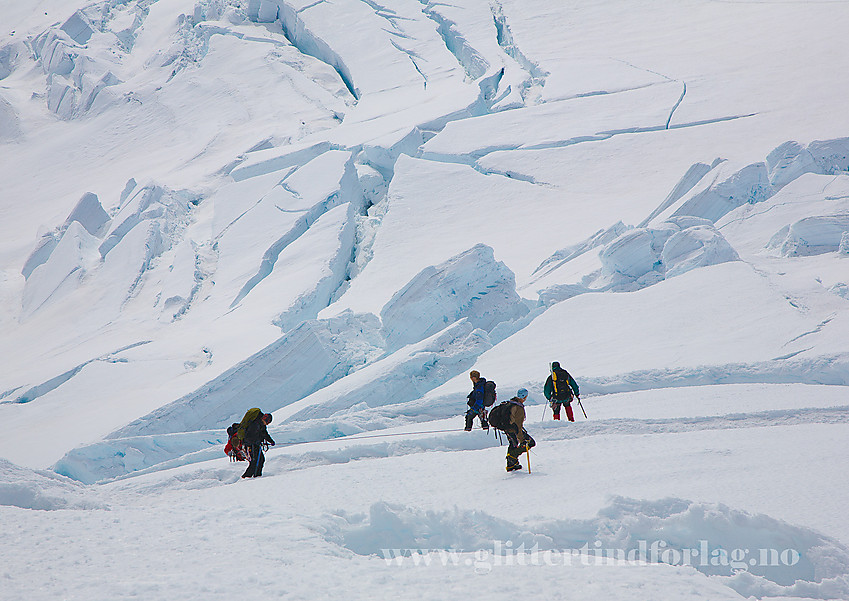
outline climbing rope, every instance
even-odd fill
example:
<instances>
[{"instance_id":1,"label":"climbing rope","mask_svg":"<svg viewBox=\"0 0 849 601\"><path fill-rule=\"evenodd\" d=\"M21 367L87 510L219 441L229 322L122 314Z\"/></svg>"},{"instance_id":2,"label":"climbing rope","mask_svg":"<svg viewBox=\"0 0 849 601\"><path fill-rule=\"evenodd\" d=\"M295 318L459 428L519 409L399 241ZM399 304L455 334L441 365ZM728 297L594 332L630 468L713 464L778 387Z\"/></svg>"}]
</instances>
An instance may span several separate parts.
<instances>
[{"instance_id":1,"label":"climbing rope","mask_svg":"<svg viewBox=\"0 0 849 601\"><path fill-rule=\"evenodd\" d=\"M448 433L466 431L463 429L447 429L445 430L419 431L415 432L405 432L381 434L373 434L367 435L353 434L340 437L319 439L304 441L281 443L275 446L286 446L284 447L306 444L311 444L323 442L330 442L356 440L362 440L366 439L415 435L420 434L425 434Z\"/></svg>"}]
</instances>

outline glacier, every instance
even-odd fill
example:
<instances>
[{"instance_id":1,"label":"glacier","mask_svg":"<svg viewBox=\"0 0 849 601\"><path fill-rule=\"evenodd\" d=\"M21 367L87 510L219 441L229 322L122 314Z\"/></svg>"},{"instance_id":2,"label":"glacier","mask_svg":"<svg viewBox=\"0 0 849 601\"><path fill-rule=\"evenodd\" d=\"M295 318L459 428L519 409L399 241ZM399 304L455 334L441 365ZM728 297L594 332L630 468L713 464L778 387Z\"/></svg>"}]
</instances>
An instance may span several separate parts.
<instances>
[{"instance_id":1,"label":"glacier","mask_svg":"<svg viewBox=\"0 0 849 601\"><path fill-rule=\"evenodd\" d=\"M0 0L0 414L0 516L15 550L3 555L10 598L224 596L235 581L248 596L373 598L375 581L381 594L443 598L447 582L456 594L507 596L474 568L496 539L553 550L595 545L626 551L636 539L667 538L669 553L698 548L701 539L726 548L797 549L800 564L703 570L654 561L651 570L596 564L569 568L573 598L683 598L849 598L848 535L840 501L849 491L837 468L845 455L849 370L849 117L844 109L847 9L841 3L579 2L492 0L123 0L22 3ZM499 401L528 388L528 428L537 439L533 471L505 481L494 433L460 431L471 369L497 382ZM222 452L226 427L256 405L274 415L266 478L244 486ZM588 419L563 425L550 421L542 389L552 361L560 361L580 383ZM249 576L216 555L225 530L244 529L258 544L244 555L263 575ZM561 594L553 568L491 567L554 598ZM392 566L377 555L396 546L423 561L449 549L458 553L458 566ZM41 588L21 577L35 565L50 568ZM66 557L49 552L54 540L70 541ZM162 555L130 570L157 545Z\"/></svg>"}]
</instances>

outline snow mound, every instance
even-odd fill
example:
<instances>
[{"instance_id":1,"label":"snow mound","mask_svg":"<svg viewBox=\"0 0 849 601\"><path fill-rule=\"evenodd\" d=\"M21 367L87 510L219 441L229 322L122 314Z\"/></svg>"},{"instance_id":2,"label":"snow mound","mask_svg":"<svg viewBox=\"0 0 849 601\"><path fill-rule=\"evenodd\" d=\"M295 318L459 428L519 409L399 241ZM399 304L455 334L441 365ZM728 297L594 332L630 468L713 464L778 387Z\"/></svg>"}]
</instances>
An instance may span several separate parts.
<instances>
[{"instance_id":1,"label":"snow mound","mask_svg":"<svg viewBox=\"0 0 849 601\"><path fill-rule=\"evenodd\" d=\"M849 171L849 137L821 141L815 141L808 145L807 149L810 152L822 174L830 175L836 173Z\"/></svg>"},{"instance_id":2,"label":"snow mound","mask_svg":"<svg viewBox=\"0 0 849 601\"><path fill-rule=\"evenodd\" d=\"M696 268L739 260L739 256L718 230L706 218L686 217L673 217L655 227L639 228L627 231L604 247L599 255L603 267L598 283L613 289L634 289L655 283L666 277L674 277Z\"/></svg>"},{"instance_id":3,"label":"snow mound","mask_svg":"<svg viewBox=\"0 0 849 601\"><path fill-rule=\"evenodd\" d=\"M604 247L599 256L606 271L612 274L619 274L632 278L638 278L660 266L660 253L671 232L666 229L654 229L640 228L626 233Z\"/></svg>"},{"instance_id":4,"label":"snow mound","mask_svg":"<svg viewBox=\"0 0 849 601\"><path fill-rule=\"evenodd\" d=\"M81 224L74 220L54 246L49 236L43 237L32 257L37 261L49 253L49 258L31 272L26 281L23 298L22 313L24 317L30 316L47 302L55 302L66 294L77 288L86 272L96 266L98 261L97 251L98 240L89 234Z\"/></svg>"},{"instance_id":5,"label":"snow mound","mask_svg":"<svg viewBox=\"0 0 849 601\"><path fill-rule=\"evenodd\" d=\"M722 161L717 164L694 186L678 200L670 204L667 198L661 206L668 205L666 209L659 212L655 211L657 215L652 222L679 216L690 216L704 218L714 223L727 213L742 205L763 202L774 194L775 190L770 182L767 166L763 161L741 167L729 161Z\"/></svg>"},{"instance_id":6,"label":"snow mound","mask_svg":"<svg viewBox=\"0 0 849 601\"><path fill-rule=\"evenodd\" d=\"M695 268L731 261L739 260L739 256L722 235L713 226L703 225L688 228L674 234L670 237L664 245L662 253L662 262L666 269L666 277L674 277Z\"/></svg>"},{"instance_id":7,"label":"snow mound","mask_svg":"<svg viewBox=\"0 0 849 601\"><path fill-rule=\"evenodd\" d=\"M514 273L502 263L495 260L493 248L479 244L439 265L425 268L391 298L381 310L382 330L388 349L394 350L423 339L464 317L475 327L490 331L501 322L511 321L522 317L529 312L517 293Z\"/></svg>"},{"instance_id":8,"label":"snow mound","mask_svg":"<svg viewBox=\"0 0 849 601\"><path fill-rule=\"evenodd\" d=\"M43 510L76 509L105 509L105 505L91 498L83 485L49 471L35 471L20 467L0 457L0 506L12 506L26 509Z\"/></svg>"},{"instance_id":9,"label":"snow mound","mask_svg":"<svg viewBox=\"0 0 849 601\"><path fill-rule=\"evenodd\" d=\"M652 501L628 499L619 497L590 520L561 520L531 524L516 524L476 510L428 511L380 502L372 505L368 516L341 511L329 516L318 529L326 539L361 555L381 555L387 560L404 555L423 554L438 550L475 552L475 557L492 560L494 555L548 552L549 559L554 552L571 557L570 561L601 565L655 564L688 565L707 575L717 577L741 594L759 596L789 596L809 598L844 598L849 592L849 550L837 541L808 528L798 527L762 514L754 515L722 505L699 503L673 498Z\"/></svg>"},{"instance_id":10,"label":"snow mound","mask_svg":"<svg viewBox=\"0 0 849 601\"><path fill-rule=\"evenodd\" d=\"M811 153L799 143L794 141L789 141L775 148L767 157L766 161L770 182L777 190L806 173L817 172L817 164Z\"/></svg>"},{"instance_id":11,"label":"snow mound","mask_svg":"<svg viewBox=\"0 0 849 601\"><path fill-rule=\"evenodd\" d=\"M552 305L569 299L584 293L596 291L579 282L578 284L555 284L539 291L539 306L548 307Z\"/></svg>"},{"instance_id":12,"label":"snow mound","mask_svg":"<svg viewBox=\"0 0 849 601\"><path fill-rule=\"evenodd\" d=\"M849 170L849 138L839 138L825 141L815 141L805 147L794 141L789 141L779 146L768 155L766 162L769 173L769 181L777 190L806 173L815 173L825 175L829 175Z\"/></svg>"},{"instance_id":13,"label":"snow mound","mask_svg":"<svg viewBox=\"0 0 849 601\"><path fill-rule=\"evenodd\" d=\"M36 268L48 261L54 250L70 226L75 222L82 226L90 235L96 236L110 218L101 205L97 196L91 193L85 193L70 214L63 225L42 235L35 247L25 262L21 272L27 280Z\"/></svg>"},{"instance_id":14,"label":"snow mound","mask_svg":"<svg viewBox=\"0 0 849 601\"><path fill-rule=\"evenodd\" d=\"M756 260L764 254L791 257L816 255L832 252L842 252L840 245L848 229L846 225L849 218L849 178L845 175L830 175L806 173L789 183L770 199L758 205L746 205L731 212L714 224L739 253L747 260Z\"/></svg>"},{"instance_id":15,"label":"snow mound","mask_svg":"<svg viewBox=\"0 0 849 601\"><path fill-rule=\"evenodd\" d=\"M777 250L780 255L787 257L820 255L824 253L837 251L846 252L845 248L849 248L845 241L849 238L849 213L839 215L817 216L803 218L790 225L783 228L775 234L768 244L768 248Z\"/></svg>"}]
</instances>

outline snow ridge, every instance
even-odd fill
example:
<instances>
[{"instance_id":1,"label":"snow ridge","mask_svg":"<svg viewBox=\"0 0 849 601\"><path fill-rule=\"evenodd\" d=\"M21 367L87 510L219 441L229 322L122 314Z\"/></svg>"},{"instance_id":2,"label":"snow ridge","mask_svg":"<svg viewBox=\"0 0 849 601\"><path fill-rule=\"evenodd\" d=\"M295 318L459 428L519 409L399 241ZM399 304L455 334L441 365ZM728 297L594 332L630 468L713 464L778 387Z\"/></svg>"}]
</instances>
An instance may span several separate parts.
<instances>
[{"instance_id":1,"label":"snow ridge","mask_svg":"<svg viewBox=\"0 0 849 601\"><path fill-rule=\"evenodd\" d=\"M648 562L680 564L687 556L689 565L706 574L717 577L742 594L761 596L793 595L802 593L806 596L841 597L849 593L849 550L837 541L806 528L800 528L761 514L754 515L727 507L671 498L650 502L617 497L591 520L560 520L529 525L512 523L475 510L435 512L381 502L371 505L368 516L339 513L327 516L320 530L324 537L361 555L377 555L391 561L412 553L427 554L441 549L476 556L483 574L492 570L494 544L506 555L516 548L521 554L544 551L572 554L578 562L583 551L585 561L617 562ZM805 558L790 566L761 566L726 556L733 549L766 549L779 547L796 549ZM669 553L650 553L639 545L662 540ZM707 558L694 559L700 551L714 557L725 556L725 561L712 562ZM604 549L604 555L594 556L596 549Z\"/></svg>"}]
</instances>

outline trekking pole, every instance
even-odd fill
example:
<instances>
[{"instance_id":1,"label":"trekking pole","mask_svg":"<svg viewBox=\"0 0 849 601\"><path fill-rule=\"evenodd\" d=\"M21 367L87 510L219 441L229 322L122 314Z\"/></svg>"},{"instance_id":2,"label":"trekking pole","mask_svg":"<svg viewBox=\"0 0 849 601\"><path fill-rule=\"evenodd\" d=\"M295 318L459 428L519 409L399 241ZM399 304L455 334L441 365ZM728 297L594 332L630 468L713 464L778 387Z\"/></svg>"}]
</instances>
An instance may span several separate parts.
<instances>
[{"instance_id":1,"label":"trekking pole","mask_svg":"<svg viewBox=\"0 0 849 601\"><path fill-rule=\"evenodd\" d=\"M540 422L543 422L546 414L546 405L548 405L548 404L547 400L544 404L543 402L543 413Z\"/></svg>"},{"instance_id":2,"label":"trekking pole","mask_svg":"<svg viewBox=\"0 0 849 601\"><path fill-rule=\"evenodd\" d=\"M529 449L526 444L526 452L527 458L528 472L530 475L531 471L530 453L530 449Z\"/></svg>"},{"instance_id":3,"label":"trekking pole","mask_svg":"<svg viewBox=\"0 0 849 601\"><path fill-rule=\"evenodd\" d=\"M585 417L585 419L588 419L587 415L582 405L580 398L576 396L579 406L580 406Z\"/></svg>"}]
</instances>

